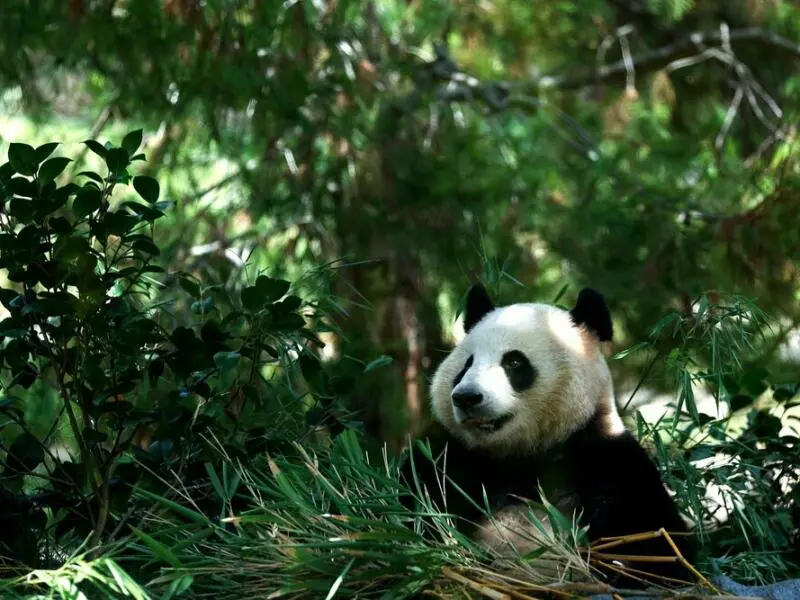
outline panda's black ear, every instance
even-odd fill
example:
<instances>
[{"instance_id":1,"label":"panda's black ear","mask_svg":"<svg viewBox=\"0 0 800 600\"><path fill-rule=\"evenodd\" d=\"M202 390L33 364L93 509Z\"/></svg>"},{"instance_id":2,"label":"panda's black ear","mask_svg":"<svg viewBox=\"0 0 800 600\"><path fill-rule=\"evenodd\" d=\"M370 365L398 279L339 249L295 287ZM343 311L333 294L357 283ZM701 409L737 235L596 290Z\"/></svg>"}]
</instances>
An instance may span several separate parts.
<instances>
[{"instance_id":1,"label":"panda's black ear","mask_svg":"<svg viewBox=\"0 0 800 600\"><path fill-rule=\"evenodd\" d=\"M611 317L603 295L591 288L584 288L579 293L576 304L569 312L575 325L583 325L602 342L612 341L613 329Z\"/></svg>"},{"instance_id":2,"label":"panda's black ear","mask_svg":"<svg viewBox=\"0 0 800 600\"><path fill-rule=\"evenodd\" d=\"M485 316L495 308L486 290L482 285L478 283L472 286L468 291L464 316L464 328L466 334Z\"/></svg>"}]
</instances>

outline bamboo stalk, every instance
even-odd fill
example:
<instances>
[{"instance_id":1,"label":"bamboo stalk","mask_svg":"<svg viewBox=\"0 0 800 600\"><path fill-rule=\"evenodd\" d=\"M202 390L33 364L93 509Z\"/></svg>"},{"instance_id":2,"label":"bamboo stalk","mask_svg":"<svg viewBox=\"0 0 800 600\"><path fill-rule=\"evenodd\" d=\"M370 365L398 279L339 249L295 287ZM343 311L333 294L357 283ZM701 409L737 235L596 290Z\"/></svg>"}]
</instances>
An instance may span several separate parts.
<instances>
[{"instance_id":1,"label":"bamboo stalk","mask_svg":"<svg viewBox=\"0 0 800 600\"><path fill-rule=\"evenodd\" d=\"M480 593L484 596L493 600L511 600L510 596L506 594L498 592L468 578L454 571L448 567L443 567L442 572L446 577L466 586L476 592Z\"/></svg>"}]
</instances>

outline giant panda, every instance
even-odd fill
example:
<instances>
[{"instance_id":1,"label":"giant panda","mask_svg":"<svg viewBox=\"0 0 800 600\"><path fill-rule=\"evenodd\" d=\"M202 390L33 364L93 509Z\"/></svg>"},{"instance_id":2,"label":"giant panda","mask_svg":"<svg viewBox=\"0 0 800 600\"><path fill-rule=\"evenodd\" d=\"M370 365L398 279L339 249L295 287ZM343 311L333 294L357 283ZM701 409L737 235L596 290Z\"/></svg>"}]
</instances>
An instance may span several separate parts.
<instances>
[{"instance_id":1,"label":"giant panda","mask_svg":"<svg viewBox=\"0 0 800 600\"><path fill-rule=\"evenodd\" d=\"M687 526L661 480L656 465L623 424L616 407L611 377L602 349L612 338L612 320L603 296L591 288L582 288L571 311L547 304L521 303L496 308L484 287L478 283L469 289L463 318L465 335L437 368L430 386L432 425L422 436L430 445L434 459L443 457L445 477L429 460L418 443L410 443L401 475L410 489L428 496L442 510L457 517L458 530L497 552L528 553L544 540L542 525L531 525L528 500L541 501L540 491L566 517L585 529L589 540L666 530L690 564L695 556ZM693 579L679 562L630 562L617 555L614 567L599 572L610 584L641 588L645 581L669 585L671 580L689 582ZM621 555L675 556L664 537L624 544L606 552ZM629 577L620 573L619 566L648 573ZM554 572L552 561L542 562L546 572ZM414 494L404 500L407 506L414 506ZM487 520L485 506L493 516Z\"/></svg>"}]
</instances>

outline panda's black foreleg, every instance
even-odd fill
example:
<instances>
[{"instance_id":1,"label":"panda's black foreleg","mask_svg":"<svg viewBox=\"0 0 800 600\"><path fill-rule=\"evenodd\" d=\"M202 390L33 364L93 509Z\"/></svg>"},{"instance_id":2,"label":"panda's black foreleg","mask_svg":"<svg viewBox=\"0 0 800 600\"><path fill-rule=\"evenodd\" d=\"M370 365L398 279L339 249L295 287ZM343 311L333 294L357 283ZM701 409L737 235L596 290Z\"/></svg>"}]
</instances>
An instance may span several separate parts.
<instances>
[{"instance_id":1,"label":"panda's black foreleg","mask_svg":"<svg viewBox=\"0 0 800 600\"><path fill-rule=\"evenodd\" d=\"M443 511L456 516L455 525L463 532L469 532L474 528L469 524L478 519L481 513L472 502L480 502L481 494L481 482L469 473L470 468L476 467L476 456L456 441L443 436L434 435L439 432L434 428L431 435L422 438L430 444L434 463L418 448L417 442L413 442L406 450L406 455L400 471L400 481L408 490L401 490L400 503L412 512L423 508L416 500L421 496L427 496L436 510ZM436 530L431 517L426 517L421 519L425 525L424 530L429 533ZM474 500L465 498L462 492ZM458 485L458 489L453 485L453 481ZM443 472L446 468L447 478Z\"/></svg>"},{"instance_id":2,"label":"panda's black foreleg","mask_svg":"<svg viewBox=\"0 0 800 600\"><path fill-rule=\"evenodd\" d=\"M686 535L688 528L664 486L656 465L633 436L627 432L621 435L609 436L591 428L574 436L567 444L567 456L575 476L576 489L583 511L582 520L589 528L588 533L590 540L666 530L685 559L692 564L694 557L693 541ZM620 561L629 568L647 572L653 575L691 583L694 578L677 559L673 562L643 562L632 559ZM664 537L627 543L608 551L618 555L675 557L675 552ZM637 587L637 581L610 570L609 578L613 583ZM656 577L647 579L668 585L670 581Z\"/></svg>"},{"instance_id":3,"label":"panda's black foreleg","mask_svg":"<svg viewBox=\"0 0 800 600\"><path fill-rule=\"evenodd\" d=\"M410 510L419 509L416 499L421 492L427 495L436 507L456 517L454 523L461 533L471 535L476 530L476 523L483 521L485 517L484 493L490 511L495 512L513 505L524 505L520 498L538 499L537 479L535 475L536 464L529 459L510 458L500 459L467 447L433 427L428 436L422 436L429 444L436 465L421 451L416 442L411 443L400 471L400 480L408 490L401 490L401 503ZM421 519L429 525L431 519Z\"/></svg>"}]
</instances>

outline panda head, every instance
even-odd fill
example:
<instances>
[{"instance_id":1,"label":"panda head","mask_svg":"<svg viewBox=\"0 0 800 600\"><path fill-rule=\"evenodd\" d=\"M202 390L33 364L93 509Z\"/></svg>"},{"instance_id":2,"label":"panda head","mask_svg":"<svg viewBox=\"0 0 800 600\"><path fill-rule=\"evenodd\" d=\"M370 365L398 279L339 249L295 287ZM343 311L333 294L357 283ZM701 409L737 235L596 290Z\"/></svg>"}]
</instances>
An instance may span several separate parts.
<instances>
[{"instance_id":1,"label":"panda head","mask_svg":"<svg viewBox=\"0 0 800 600\"><path fill-rule=\"evenodd\" d=\"M469 447L480 448L500 455L541 453L561 442L596 418L603 432L613 436L624 430L616 409L610 375L601 346L612 339L611 318L603 297L588 287L580 292L575 306L569 311L547 304L523 303L496 308L482 286L476 285L469 290L464 317L465 336L436 370L431 387L433 415L438 422Z\"/></svg>"}]
</instances>

